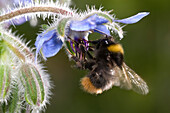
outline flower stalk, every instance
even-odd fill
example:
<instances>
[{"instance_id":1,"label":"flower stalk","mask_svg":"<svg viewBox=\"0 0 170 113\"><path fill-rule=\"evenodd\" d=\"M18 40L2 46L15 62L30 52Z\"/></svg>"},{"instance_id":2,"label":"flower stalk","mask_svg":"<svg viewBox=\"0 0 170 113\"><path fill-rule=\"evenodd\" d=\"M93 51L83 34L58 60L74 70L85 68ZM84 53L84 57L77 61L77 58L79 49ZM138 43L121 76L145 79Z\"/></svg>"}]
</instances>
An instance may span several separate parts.
<instances>
[{"instance_id":1,"label":"flower stalk","mask_svg":"<svg viewBox=\"0 0 170 113\"><path fill-rule=\"evenodd\" d=\"M43 3L38 3L38 2L34 4L32 3L28 4L30 5L20 6L19 8L15 8L15 10L8 11L5 13L1 15L0 16L0 23L4 21L6 21L17 17L23 15L28 16L32 16L38 14L46 14L44 15L48 14L50 15L52 14L56 16L57 15L73 15L73 11L72 11L65 5L61 5L57 3L50 2L45 4ZM31 14L33 15L30 15Z\"/></svg>"},{"instance_id":2,"label":"flower stalk","mask_svg":"<svg viewBox=\"0 0 170 113\"><path fill-rule=\"evenodd\" d=\"M1 35L1 39L3 42L3 44L7 49L8 50L12 51L19 59L25 61L26 59L26 57L30 59L34 60L34 55L28 47L21 41L19 37L17 39L11 32L11 31L6 32L6 30L5 32L2 28L0 29Z\"/></svg>"}]
</instances>

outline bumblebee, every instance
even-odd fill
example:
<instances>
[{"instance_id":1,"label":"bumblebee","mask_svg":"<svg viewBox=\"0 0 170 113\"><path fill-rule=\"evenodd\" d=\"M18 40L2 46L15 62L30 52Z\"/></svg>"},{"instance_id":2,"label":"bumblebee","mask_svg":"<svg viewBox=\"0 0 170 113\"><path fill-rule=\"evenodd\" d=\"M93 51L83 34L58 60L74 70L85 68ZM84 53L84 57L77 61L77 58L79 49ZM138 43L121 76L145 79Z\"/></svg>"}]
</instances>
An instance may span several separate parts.
<instances>
[{"instance_id":1,"label":"bumblebee","mask_svg":"<svg viewBox=\"0 0 170 113\"><path fill-rule=\"evenodd\" d=\"M83 60L76 60L77 63L81 69L87 69L91 71L86 76L81 79L81 84L83 89L88 92L92 94L100 94L104 91L109 89L113 86L118 86L122 88L130 90L131 89L140 94L146 95L149 91L148 87L145 81L137 74L130 68L124 63L124 51L121 45L113 40L113 37L105 37L107 38L97 40L95 41L89 41L89 43L90 43L94 46L93 55L90 54L90 49L84 53L89 57ZM81 47L86 47L81 44Z\"/></svg>"},{"instance_id":2,"label":"bumblebee","mask_svg":"<svg viewBox=\"0 0 170 113\"><path fill-rule=\"evenodd\" d=\"M104 39L99 39L101 40L90 42L92 43L95 45L96 45L94 52L94 59L89 61L90 62L86 61L86 65L90 66L87 68L91 70L90 71L88 75L81 79L81 84L84 90L90 93L95 94L99 94L106 90L110 89L113 86L119 86L122 88L124 88L129 90L131 89L138 93L146 95L149 91L148 87L145 81L130 68L124 63L124 51L121 45L113 40L113 38L106 38Z\"/></svg>"}]
</instances>

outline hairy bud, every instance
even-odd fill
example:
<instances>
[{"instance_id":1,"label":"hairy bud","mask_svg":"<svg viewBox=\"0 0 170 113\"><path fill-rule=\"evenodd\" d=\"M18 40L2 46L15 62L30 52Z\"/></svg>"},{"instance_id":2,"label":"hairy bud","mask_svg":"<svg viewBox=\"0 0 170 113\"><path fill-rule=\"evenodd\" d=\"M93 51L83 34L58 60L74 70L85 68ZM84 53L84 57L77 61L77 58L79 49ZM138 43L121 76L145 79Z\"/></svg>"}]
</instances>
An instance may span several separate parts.
<instances>
[{"instance_id":1,"label":"hairy bud","mask_svg":"<svg viewBox=\"0 0 170 113\"><path fill-rule=\"evenodd\" d=\"M23 63L20 69L20 78L22 85L24 88L25 98L26 102L34 108L42 109L40 108L43 107L45 102L48 100L46 100L47 98L48 92L45 91L45 88L49 87L47 83L48 83L48 79L46 84L44 80L43 81L43 76L44 76L42 72L40 71L36 65L29 63L25 63L24 65Z\"/></svg>"}]
</instances>

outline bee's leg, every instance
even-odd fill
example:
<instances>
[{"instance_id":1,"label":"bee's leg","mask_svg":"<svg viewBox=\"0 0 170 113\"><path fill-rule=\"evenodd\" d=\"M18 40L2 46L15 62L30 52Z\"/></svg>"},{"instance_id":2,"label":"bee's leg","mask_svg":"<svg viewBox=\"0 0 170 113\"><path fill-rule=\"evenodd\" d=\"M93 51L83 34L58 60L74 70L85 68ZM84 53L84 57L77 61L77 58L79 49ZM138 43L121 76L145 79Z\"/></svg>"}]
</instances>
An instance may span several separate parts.
<instances>
[{"instance_id":1,"label":"bee's leg","mask_svg":"<svg viewBox=\"0 0 170 113\"><path fill-rule=\"evenodd\" d=\"M75 60L76 65L72 66L77 68L80 69L85 69L85 63L84 62L86 61L81 61L78 57L74 56L71 57L74 62Z\"/></svg>"},{"instance_id":2,"label":"bee's leg","mask_svg":"<svg viewBox=\"0 0 170 113\"><path fill-rule=\"evenodd\" d=\"M94 60L95 59L88 50L87 52L86 52L90 60Z\"/></svg>"},{"instance_id":3,"label":"bee's leg","mask_svg":"<svg viewBox=\"0 0 170 113\"><path fill-rule=\"evenodd\" d=\"M94 51L95 50L95 46L87 46L89 52L90 51Z\"/></svg>"},{"instance_id":4,"label":"bee's leg","mask_svg":"<svg viewBox=\"0 0 170 113\"><path fill-rule=\"evenodd\" d=\"M75 56L71 56L71 59L75 61L75 62L79 62L79 58Z\"/></svg>"},{"instance_id":5,"label":"bee's leg","mask_svg":"<svg viewBox=\"0 0 170 113\"><path fill-rule=\"evenodd\" d=\"M93 51L95 51L94 47L95 48L94 46L87 46L88 50L85 51L85 53L88 57L90 60L94 60L95 59L91 54L89 51L95 52Z\"/></svg>"},{"instance_id":6,"label":"bee's leg","mask_svg":"<svg viewBox=\"0 0 170 113\"><path fill-rule=\"evenodd\" d=\"M95 60L90 60L92 61L88 61L84 62L84 68L86 69L93 70L93 66L96 64Z\"/></svg>"},{"instance_id":7,"label":"bee's leg","mask_svg":"<svg viewBox=\"0 0 170 113\"><path fill-rule=\"evenodd\" d=\"M70 57L73 59L71 60L74 60L76 64L75 67L81 69L85 70L86 69L92 70L94 68L92 68L95 64L95 60L94 59L89 52L86 52L90 54L89 55L93 58L88 59L90 60L84 59L85 60L80 60L78 57L74 56Z\"/></svg>"}]
</instances>

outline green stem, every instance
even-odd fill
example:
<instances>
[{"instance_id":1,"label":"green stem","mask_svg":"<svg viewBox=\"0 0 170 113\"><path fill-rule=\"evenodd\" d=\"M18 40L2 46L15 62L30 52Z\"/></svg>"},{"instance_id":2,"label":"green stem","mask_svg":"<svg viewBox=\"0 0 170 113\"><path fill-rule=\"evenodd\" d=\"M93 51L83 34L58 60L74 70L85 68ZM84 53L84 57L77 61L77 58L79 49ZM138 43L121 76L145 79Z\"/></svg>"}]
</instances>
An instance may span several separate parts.
<instances>
[{"instance_id":1,"label":"green stem","mask_svg":"<svg viewBox=\"0 0 170 113\"><path fill-rule=\"evenodd\" d=\"M9 43L5 40L4 41L6 44L10 49L11 50L12 50L15 55L20 59L22 59L23 62L25 62L25 58L23 54L16 48Z\"/></svg>"},{"instance_id":2,"label":"green stem","mask_svg":"<svg viewBox=\"0 0 170 113\"><path fill-rule=\"evenodd\" d=\"M5 30L0 29L0 32L3 33L2 36L2 38L0 37L5 45L7 45L8 48L12 51L13 51L13 53L23 61L25 61L25 57L27 57L34 61L35 59L34 55L28 47L22 42L10 33L6 32L3 31ZM16 46L15 46L11 43L16 43ZM19 48L22 48L22 51L19 51Z\"/></svg>"}]
</instances>

